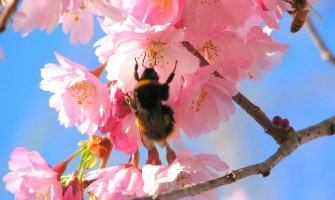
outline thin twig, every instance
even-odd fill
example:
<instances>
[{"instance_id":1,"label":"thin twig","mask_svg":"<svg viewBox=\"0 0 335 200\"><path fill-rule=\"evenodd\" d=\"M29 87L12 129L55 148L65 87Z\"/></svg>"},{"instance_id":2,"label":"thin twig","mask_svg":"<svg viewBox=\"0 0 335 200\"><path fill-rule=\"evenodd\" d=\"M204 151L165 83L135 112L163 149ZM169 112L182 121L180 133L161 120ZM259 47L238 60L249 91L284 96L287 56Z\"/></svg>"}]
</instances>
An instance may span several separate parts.
<instances>
[{"instance_id":1,"label":"thin twig","mask_svg":"<svg viewBox=\"0 0 335 200\"><path fill-rule=\"evenodd\" d=\"M20 0L13 0L9 5L5 7L4 11L1 13L0 18L0 33L6 30L6 27L11 15L13 14L16 9L17 5L19 1Z\"/></svg>"},{"instance_id":2,"label":"thin twig","mask_svg":"<svg viewBox=\"0 0 335 200\"><path fill-rule=\"evenodd\" d=\"M234 102L236 103L242 108L262 126L267 134L269 134L278 144L282 144L286 137L286 136L285 132L278 127L273 125L272 121L271 121L259 107L255 105L249 100L241 93L239 93L233 97ZM182 42L182 43L185 48L195 56L199 58L200 60L200 67L203 67L209 64L206 59L202 57L202 55L187 41Z\"/></svg>"},{"instance_id":3,"label":"thin twig","mask_svg":"<svg viewBox=\"0 0 335 200\"><path fill-rule=\"evenodd\" d=\"M287 139L283 142L275 153L265 161L261 163L245 167L240 169L234 170L229 172L223 176L204 182L190 185L184 188L163 193L156 195L139 198L135 198L138 200L153 200L151 199L169 200L176 199L189 196L193 196L219 187L225 185L229 184L250 176L255 175L261 174L264 176L268 176L273 168L277 165L285 158L297 149L301 145L318 138L323 136L327 136L335 134L335 116L334 116L320 123L302 130L296 132L292 129L287 133L288 135Z\"/></svg>"},{"instance_id":4,"label":"thin twig","mask_svg":"<svg viewBox=\"0 0 335 200\"><path fill-rule=\"evenodd\" d=\"M234 102L236 103L243 109L260 125L264 128L265 132L272 136L275 141L279 144L283 143L287 136L286 132L277 126L275 126L272 122L260 108L254 104L241 93L239 93L233 97Z\"/></svg>"},{"instance_id":5,"label":"thin twig","mask_svg":"<svg viewBox=\"0 0 335 200\"><path fill-rule=\"evenodd\" d=\"M305 23L305 24L313 40L320 50L320 52L321 56L324 60L329 61L333 64L335 64L335 59L333 55L331 53L329 49L323 41L316 29L315 27L309 18L308 17Z\"/></svg>"}]
</instances>

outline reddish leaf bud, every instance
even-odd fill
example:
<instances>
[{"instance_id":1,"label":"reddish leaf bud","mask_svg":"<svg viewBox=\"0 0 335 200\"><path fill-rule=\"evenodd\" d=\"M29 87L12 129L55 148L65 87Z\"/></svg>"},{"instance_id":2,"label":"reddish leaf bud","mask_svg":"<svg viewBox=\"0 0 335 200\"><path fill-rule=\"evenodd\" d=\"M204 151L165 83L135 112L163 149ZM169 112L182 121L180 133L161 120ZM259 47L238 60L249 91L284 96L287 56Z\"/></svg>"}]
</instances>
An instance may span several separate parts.
<instances>
[{"instance_id":1,"label":"reddish leaf bud","mask_svg":"<svg viewBox=\"0 0 335 200\"><path fill-rule=\"evenodd\" d=\"M280 126L281 122L282 122L282 118L279 116L275 116L274 118L273 116L272 122L274 125L279 126Z\"/></svg>"},{"instance_id":2,"label":"reddish leaf bud","mask_svg":"<svg viewBox=\"0 0 335 200\"><path fill-rule=\"evenodd\" d=\"M290 130L290 126L289 121L288 119L282 119L281 123L280 124L280 128L284 130L285 131L289 131Z\"/></svg>"}]
</instances>

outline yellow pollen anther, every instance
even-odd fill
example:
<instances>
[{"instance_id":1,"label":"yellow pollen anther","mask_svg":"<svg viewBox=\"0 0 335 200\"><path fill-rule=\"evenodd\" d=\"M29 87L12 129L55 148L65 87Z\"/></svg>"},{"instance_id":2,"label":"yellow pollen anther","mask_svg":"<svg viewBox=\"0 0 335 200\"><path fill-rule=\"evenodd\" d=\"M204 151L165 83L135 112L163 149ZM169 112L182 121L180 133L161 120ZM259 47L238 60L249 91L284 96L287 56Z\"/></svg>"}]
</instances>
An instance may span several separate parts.
<instances>
[{"instance_id":1,"label":"yellow pollen anther","mask_svg":"<svg viewBox=\"0 0 335 200\"><path fill-rule=\"evenodd\" d=\"M206 41L208 42L205 42L203 46L200 49L201 53L202 51L203 53L207 58L207 60L210 64L214 63L215 60L214 59L219 56L219 54L221 50L211 41Z\"/></svg>"},{"instance_id":2,"label":"yellow pollen anther","mask_svg":"<svg viewBox=\"0 0 335 200\"><path fill-rule=\"evenodd\" d=\"M46 194L44 194L36 193L36 197L37 199L48 200L48 198Z\"/></svg>"},{"instance_id":3,"label":"yellow pollen anther","mask_svg":"<svg viewBox=\"0 0 335 200\"><path fill-rule=\"evenodd\" d=\"M79 21L79 15L76 11L74 14L75 15L74 18L75 21Z\"/></svg>"},{"instance_id":4,"label":"yellow pollen anther","mask_svg":"<svg viewBox=\"0 0 335 200\"><path fill-rule=\"evenodd\" d=\"M91 86L87 81L83 81L83 82L78 83L72 86L71 87L72 95L71 93L72 98L74 98L78 105L82 106L83 105L91 105L92 102L90 98L92 97L91 89L90 85Z\"/></svg>"},{"instance_id":5,"label":"yellow pollen anther","mask_svg":"<svg viewBox=\"0 0 335 200\"><path fill-rule=\"evenodd\" d=\"M163 45L165 45L165 43L162 43L159 39L158 37L154 37L150 39L149 39L146 51L147 52L147 56L148 62L149 62L147 67L152 67L156 64L158 64L160 59L163 59L162 50L163 52Z\"/></svg>"},{"instance_id":6,"label":"yellow pollen anther","mask_svg":"<svg viewBox=\"0 0 335 200\"><path fill-rule=\"evenodd\" d=\"M207 91L206 91L202 88L199 96L197 100L196 101L192 100L191 105L192 103L191 107L192 111L195 107L195 112L199 112L200 110L201 105L202 103L205 99L208 93Z\"/></svg>"}]
</instances>

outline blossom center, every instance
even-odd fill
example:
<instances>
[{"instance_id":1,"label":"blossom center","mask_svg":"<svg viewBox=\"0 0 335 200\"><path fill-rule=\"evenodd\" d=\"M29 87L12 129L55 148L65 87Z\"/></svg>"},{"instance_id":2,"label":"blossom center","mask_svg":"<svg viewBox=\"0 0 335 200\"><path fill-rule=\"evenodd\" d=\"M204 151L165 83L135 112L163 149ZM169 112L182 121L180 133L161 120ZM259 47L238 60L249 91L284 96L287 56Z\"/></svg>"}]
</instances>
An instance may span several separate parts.
<instances>
[{"instance_id":1,"label":"blossom center","mask_svg":"<svg viewBox=\"0 0 335 200\"><path fill-rule=\"evenodd\" d=\"M75 22L78 21L79 21L80 17L79 18L80 14L81 10L82 10L86 9L87 5L83 2L82 2L78 4L71 4L68 9L67 7L64 12L67 15L72 15L73 18Z\"/></svg>"},{"instance_id":2,"label":"blossom center","mask_svg":"<svg viewBox=\"0 0 335 200\"><path fill-rule=\"evenodd\" d=\"M169 5L171 0L152 0L155 2L158 4L159 4L159 10L162 11Z\"/></svg>"},{"instance_id":3,"label":"blossom center","mask_svg":"<svg viewBox=\"0 0 335 200\"><path fill-rule=\"evenodd\" d=\"M87 82L88 81L85 81L78 83L72 86L71 87L72 95L71 95L79 106L91 105L92 101L91 102L92 94L92 85Z\"/></svg>"},{"instance_id":4,"label":"blossom center","mask_svg":"<svg viewBox=\"0 0 335 200\"><path fill-rule=\"evenodd\" d=\"M208 93L207 91L206 91L202 88L199 96L197 100L195 101L193 98L192 101L192 107L191 105L192 110L195 109L195 112L199 112L200 110L201 105L202 103L205 99Z\"/></svg>"},{"instance_id":5,"label":"blossom center","mask_svg":"<svg viewBox=\"0 0 335 200\"><path fill-rule=\"evenodd\" d=\"M163 45L166 43L162 43L157 36L155 36L150 39L148 39L148 43L146 51L148 55L149 62L149 66L147 67L152 67L156 64L159 63L159 59L162 59L163 57L164 56L160 53L163 51Z\"/></svg>"},{"instance_id":6,"label":"blossom center","mask_svg":"<svg viewBox=\"0 0 335 200\"><path fill-rule=\"evenodd\" d=\"M214 58L219 56L220 50L221 52L220 48L218 48L212 41L209 41L205 42L203 46L200 49L201 53L202 51L203 53L207 58L207 60L210 64L214 63Z\"/></svg>"}]
</instances>

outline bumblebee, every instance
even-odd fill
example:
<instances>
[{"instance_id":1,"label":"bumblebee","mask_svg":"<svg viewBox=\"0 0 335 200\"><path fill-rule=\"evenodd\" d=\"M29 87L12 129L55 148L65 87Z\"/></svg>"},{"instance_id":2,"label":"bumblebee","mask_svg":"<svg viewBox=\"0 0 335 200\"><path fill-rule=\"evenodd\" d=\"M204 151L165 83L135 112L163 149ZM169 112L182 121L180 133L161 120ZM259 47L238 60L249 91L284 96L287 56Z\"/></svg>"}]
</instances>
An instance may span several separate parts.
<instances>
[{"instance_id":1,"label":"bumblebee","mask_svg":"<svg viewBox=\"0 0 335 200\"><path fill-rule=\"evenodd\" d=\"M168 105L162 104L162 101L168 100L169 96L169 83L171 83L174 77L177 64L176 60L175 67L164 84L160 83L158 73L152 68L148 68L143 65L145 57L144 57L142 65L145 69L140 78L138 72L138 63L135 57L135 63L134 77L137 82L135 86L134 93L134 100L129 97L126 97L126 102L131 105L132 108L136 110L136 117L135 122L139 129L142 141L145 147L150 150L156 142L162 147L166 147L166 140L168 136L170 136L174 128L174 123L173 110Z\"/></svg>"}]
</instances>

